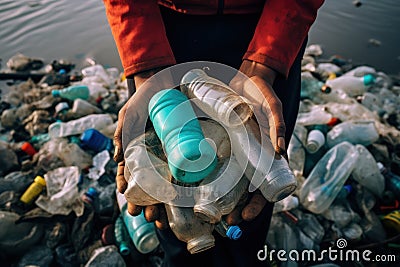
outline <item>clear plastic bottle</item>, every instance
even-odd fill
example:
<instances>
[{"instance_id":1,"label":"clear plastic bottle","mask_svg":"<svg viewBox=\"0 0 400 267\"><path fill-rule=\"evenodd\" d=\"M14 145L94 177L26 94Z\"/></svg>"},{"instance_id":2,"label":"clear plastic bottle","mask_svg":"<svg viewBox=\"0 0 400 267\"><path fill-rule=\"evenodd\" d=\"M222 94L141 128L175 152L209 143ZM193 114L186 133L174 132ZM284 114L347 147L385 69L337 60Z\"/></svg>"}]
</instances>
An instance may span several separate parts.
<instances>
[{"instance_id":1,"label":"clear plastic bottle","mask_svg":"<svg viewBox=\"0 0 400 267\"><path fill-rule=\"evenodd\" d=\"M246 177L240 177L242 170L238 164L234 157L224 159L221 163L217 165L217 170L212 173L206 178L202 182L199 187L199 194L195 197L196 203L193 209L196 216L207 222L213 223L214 224L221 221L222 216L231 213L243 195L247 190L250 183ZM211 183L217 179L224 182ZM219 193L221 196L218 197Z\"/></svg>"},{"instance_id":2,"label":"clear plastic bottle","mask_svg":"<svg viewBox=\"0 0 400 267\"><path fill-rule=\"evenodd\" d=\"M361 145L355 145L356 148L359 154L358 163L355 167L352 173L352 178L360 184L367 188L378 197L381 197L385 188L385 179L381 173L379 169L378 165L373 155L369 152L367 148Z\"/></svg>"},{"instance_id":3,"label":"clear plastic bottle","mask_svg":"<svg viewBox=\"0 0 400 267\"><path fill-rule=\"evenodd\" d=\"M358 159L358 152L354 146L347 142L342 142L331 149L320 159L302 186L300 193L300 201L304 207L314 213L319 214L325 211L332 203L355 167Z\"/></svg>"},{"instance_id":4,"label":"clear plastic bottle","mask_svg":"<svg viewBox=\"0 0 400 267\"><path fill-rule=\"evenodd\" d=\"M375 142L379 139L379 134L376 128L374 121L351 120L343 122L335 126L327 133L326 140L328 147L332 147L344 141L349 142L353 144L359 144L367 146Z\"/></svg>"},{"instance_id":5,"label":"clear plastic bottle","mask_svg":"<svg viewBox=\"0 0 400 267\"><path fill-rule=\"evenodd\" d=\"M320 214L326 219L334 222L336 226L340 228L340 229L343 228L353 221L359 221L360 219L357 213L354 212L348 204L349 203L341 203L341 204L334 202L329 208L322 213Z\"/></svg>"},{"instance_id":6,"label":"clear plastic bottle","mask_svg":"<svg viewBox=\"0 0 400 267\"><path fill-rule=\"evenodd\" d=\"M171 229L174 233L177 238L182 241L187 243L187 250L192 254L198 253L209 249L215 245L215 241L214 237L212 233L214 226L197 218L194 214L192 207L181 207L165 204L167 214L169 223Z\"/></svg>"},{"instance_id":7,"label":"clear plastic bottle","mask_svg":"<svg viewBox=\"0 0 400 267\"><path fill-rule=\"evenodd\" d=\"M245 131L240 127L227 129L229 130L231 139L232 150L240 166L245 170L245 174L255 188L258 188L266 199L271 202L276 202L290 195L297 188L297 181L286 160L282 157L275 155L271 144L267 145L268 140L260 140L260 137L256 135L259 128L256 122L250 119L245 125Z\"/></svg>"},{"instance_id":8,"label":"clear plastic bottle","mask_svg":"<svg viewBox=\"0 0 400 267\"><path fill-rule=\"evenodd\" d=\"M167 202L175 198L177 193L171 183L172 176L167 163L160 158L163 154L161 143L153 130L148 130L146 133L131 141L128 145L125 152L125 178L128 183L128 186L124 194L128 201L137 205L147 206L153 204L160 203L160 200Z\"/></svg>"},{"instance_id":9,"label":"clear plastic bottle","mask_svg":"<svg viewBox=\"0 0 400 267\"><path fill-rule=\"evenodd\" d=\"M367 89L367 88L375 82L375 78L372 74L368 74L361 77L356 77L349 75L344 75L334 79L326 81L326 85L327 85L333 89L331 90L336 90L338 89L343 91L350 96L355 97L353 96L362 95Z\"/></svg>"},{"instance_id":10,"label":"clear plastic bottle","mask_svg":"<svg viewBox=\"0 0 400 267\"><path fill-rule=\"evenodd\" d=\"M170 89L166 89L159 92L152 97L149 103L149 115L155 130L160 139L163 144L164 149L172 175L178 180L185 183L194 183L200 181L212 172L215 168L217 161L216 153L209 143L205 139L198 121L191 105L186 96L178 90Z\"/></svg>"},{"instance_id":11,"label":"clear plastic bottle","mask_svg":"<svg viewBox=\"0 0 400 267\"><path fill-rule=\"evenodd\" d=\"M77 99L73 101L72 111L73 113L79 116L86 116L92 114L98 114L102 113L101 109L82 99Z\"/></svg>"},{"instance_id":12,"label":"clear plastic bottle","mask_svg":"<svg viewBox=\"0 0 400 267\"><path fill-rule=\"evenodd\" d=\"M251 108L244 98L240 96L221 81L209 76L202 69L193 69L186 73L181 80L181 89L189 98L196 99L195 104L199 107L214 120L219 121L228 127L234 127L244 123L251 117L252 113Z\"/></svg>"},{"instance_id":13,"label":"clear plastic bottle","mask_svg":"<svg viewBox=\"0 0 400 267\"><path fill-rule=\"evenodd\" d=\"M89 88L85 85L75 85L59 90L52 90L52 95L55 97L59 97L71 100L76 100L74 99L80 98L85 100L89 99L90 94L89 92Z\"/></svg>"},{"instance_id":14,"label":"clear plastic bottle","mask_svg":"<svg viewBox=\"0 0 400 267\"><path fill-rule=\"evenodd\" d=\"M306 126L320 124L327 124L331 121L333 117L331 113L329 113L324 105L314 105L309 112L300 113L298 114L297 123L302 124L300 125Z\"/></svg>"},{"instance_id":15,"label":"clear plastic bottle","mask_svg":"<svg viewBox=\"0 0 400 267\"><path fill-rule=\"evenodd\" d=\"M347 76L362 77L369 74L371 75L375 75L376 74L376 70L372 67L363 65L352 69L343 74L343 76Z\"/></svg>"},{"instance_id":16,"label":"clear plastic bottle","mask_svg":"<svg viewBox=\"0 0 400 267\"><path fill-rule=\"evenodd\" d=\"M22 202L26 204L31 204L41 193L45 187L46 185L45 179L44 178L40 176L36 176L33 183L31 184L21 197L20 199L21 201Z\"/></svg>"},{"instance_id":17,"label":"clear plastic bottle","mask_svg":"<svg viewBox=\"0 0 400 267\"><path fill-rule=\"evenodd\" d=\"M154 223L147 222L144 216L143 212L137 216L132 216L128 213L127 208L127 203L125 198L123 194L116 192L118 205L120 209L123 220L128 231L129 235L138 251L144 254L150 253L156 249L159 245L159 241L156 234L155 229Z\"/></svg>"},{"instance_id":18,"label":"clear plastic bottle","mask_svg":"<svg viewBox=\"0 0 400 267\"><path fill-rule=\"evenodd\" d=\"M228 225L224 219L222 219L219 223L215 225L215 229L221 236L226 237L232 240L239 240L243 233L240 227L236 225Z\"/></svg>"},{"instance_id":19,"label":"clear plastic bottle","mask_svg":"<svg viewBox=\"0 0 400 267\"><path fill-rule=\"evenodd\" d=\"M303 174L305 163L306 154L305 150L305 146L307 135L307 129L303 126L297 123L294 130L293 135L288 146L288 150L287 150L290 168L291 168L296 176L303 176Z\"/></svg>"},{"instance_id":20,"label":"clear plastic bottle","mask_svg":"<svg viewBox=\"0 0 400 267\"><path fill-rule=\"evenodd\" d=\"M66 122L56 122L50 125L48 129L48 133L51 138L58 137L63 137L80 134L86 130L92 128L99 130L103 129L109 125L113 124L113 118L108 114L93 114L77 119L78 120L73 120Z\"/></svg>"}]
</instances>

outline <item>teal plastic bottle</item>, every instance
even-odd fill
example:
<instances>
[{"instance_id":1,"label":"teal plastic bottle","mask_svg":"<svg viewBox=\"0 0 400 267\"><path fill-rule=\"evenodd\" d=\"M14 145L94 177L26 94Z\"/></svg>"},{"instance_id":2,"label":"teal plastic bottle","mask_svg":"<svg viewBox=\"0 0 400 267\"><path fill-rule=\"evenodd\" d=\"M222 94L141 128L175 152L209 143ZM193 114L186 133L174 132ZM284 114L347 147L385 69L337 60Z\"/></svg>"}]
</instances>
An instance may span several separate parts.
<instances>
[{"instance_id":1,"label":"teal plastic bottle","mask_svg":"<svg viewBox=\"0 0 400 267\"><path fill-rule=\"evenodd\" d=\"M121 212L121 216L126 227L130 237L138 251L143 254L149 253L156 249L159 244L159 241L156 234L155 229L154 223L147 222L144 216L143 211L140 215L134 216L130 215L127 210L127 203L124 195L117 192L117 201Z\"/></svg>"},{"instance_id":2,"label":"teal plastic bottle","mask_svg":"<svg viewBox=\"0 0 400 267\"><path fill-rule=\"evenodd\" d=\"M217 162L216 153L209 143L205 139L202 130L194 112L190 102L186 96L178 90L172 89L166 89L159 92L153 96L149 103L149 114L155 130L163 145L168 160L168 164L172 174L177 180L186 183L194 183L200 181L211 173L215 169Z\"/></svg>"},{"instance_id":3,"label":"teal plastic bottle","mask_svg":"<svg viewBox=\"0 0 400 267\"><path fill-rule=\"evenodd\" d=\"M59 97L71 100L74 100L79 98L81 99L88 100L90 95L90 94L88 86L84 85L75 85L59 90L52 90L52 95L55 97Z\"/></svg>"},{"instance_id":4,"label":"teal plastic bottle","mask_svg":"<svg viewBox=\"0 0 400 267\"><path fill-rule=\"evenodd\" d=\"M118 245L119 250L120 254L125 256L130 254L131 251L129 239L129 235L126 228L121 215L117 218L117 219L115 223L114 232L116 244Z\"/></svg>"}]
</instances>

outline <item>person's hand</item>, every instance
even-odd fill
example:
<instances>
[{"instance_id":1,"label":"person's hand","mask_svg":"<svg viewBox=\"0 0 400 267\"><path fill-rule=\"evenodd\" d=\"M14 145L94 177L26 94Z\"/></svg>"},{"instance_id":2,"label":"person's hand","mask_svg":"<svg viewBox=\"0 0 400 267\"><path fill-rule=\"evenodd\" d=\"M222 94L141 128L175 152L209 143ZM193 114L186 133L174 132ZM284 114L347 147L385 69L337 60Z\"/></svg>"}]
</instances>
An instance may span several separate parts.
<instances>
[{"instance_id":1,"label":"person's hand","mask_svg":"<svg viewBox=\"0 0 400 267\"><path fill-rule=\"evenodd\" d=\"M262 64L248 60L244 60L240 68L240 72L231 81L229 85L234 90L240 95L248 99L253 108L257 121L260 126L262 133L270 137L271 141L276 153L286 157L285 130L286 130L282 111L282 106L281 102L275 93L272 87L277 74L274 70ZM239 205L227 216L226 220L229 225L238 224L241 220L250 221L254 220L260 213L268 201L266 200L258 189L255 192L249 195L249 198L245 204ZM244 78L244 73L250 80Z\"/></svg>"},{"instance_id":2,"label":"person's hand","mask_svg":"<svg viewBox=\"0 0 400 267\"><path fill-rule=\"evenodd\" d=\"M125 161L124 160L124 148L130 141L144 133L146 124L148 117L148 104L152 96L160 90L172 87L172 83L167 74L158 75L157 79L149 78L159 71L158 69L140 73L134 76L134 85L137 91L120 110L118 116L118 121L116 130L114 134L114 145L115 143L114 159L118 164L116 179L117 188L120 193L124 193L127 188L127 182L124 176ZM152 205L144 207L128 202L127 207L128 212L133 216L139 215L143 209L146 220L150 222L155 222L156 227L160 229L164 229L168 227L168 222L165 209L163 204Z\"/></svg>"}]
</instances>

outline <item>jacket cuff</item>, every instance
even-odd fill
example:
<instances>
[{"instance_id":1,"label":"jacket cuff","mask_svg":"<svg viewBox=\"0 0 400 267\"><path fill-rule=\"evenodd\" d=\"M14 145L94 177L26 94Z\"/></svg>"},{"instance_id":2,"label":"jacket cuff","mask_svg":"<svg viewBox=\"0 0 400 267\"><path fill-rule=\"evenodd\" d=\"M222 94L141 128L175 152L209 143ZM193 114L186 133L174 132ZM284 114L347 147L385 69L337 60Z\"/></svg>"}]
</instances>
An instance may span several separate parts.
<instances>
[{"instance_id":1,"label":"jacket cuff","mask_svg":"<svg viewBox=\"0 0 400 267\"><path fill-rule=\"evenodd\" d=\"M172 57L168 56L164 57L161 57L155 58L151 60L141 61L143 62L138 62L124 68L125 75L126 77L131 76L138 73L156 68L168 66L176 64L176 60Z\"/></svg>"},{"instance_id":2,"label":"jacket cuff","mask_svg":"<svg viewBox=\"0 0 400 267\"><path fill-rule=\"evenodd\" d=\"M278 60L267 55L263 54L257 53L254 51L247 51L244 56L243 61L244 59L256 62L262 64L271 68L276 71L280 74L287 78L291 67L286 64L283 63L282 60Z\"/></svg>"}]
</instances>

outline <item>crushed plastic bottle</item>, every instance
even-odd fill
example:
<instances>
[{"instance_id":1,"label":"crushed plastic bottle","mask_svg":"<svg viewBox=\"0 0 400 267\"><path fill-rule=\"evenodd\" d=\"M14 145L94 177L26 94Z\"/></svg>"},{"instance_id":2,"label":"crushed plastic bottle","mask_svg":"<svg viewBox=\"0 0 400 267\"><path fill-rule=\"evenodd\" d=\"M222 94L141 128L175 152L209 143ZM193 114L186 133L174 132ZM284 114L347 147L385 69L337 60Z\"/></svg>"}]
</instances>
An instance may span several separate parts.
<instances>
[{"instance_id":1,"label":"crushed plastic bottle","mask_svg":"<svg viewBox=\"0 0 400 267\"><path fill-rule=\"evenodd\" d=\"M358 159L358 152L354 146L347 142L342 142L331 149L324 155L314 168L302 186L300 193L300 201L303 206L314 213L319 214L327 210L336 197L340 190L355 167Z\"/></svg>"},{"instance_id":2,"label":"crushed plastic bottle","mask_svg":"<svg viewBox=\"0 0 400 267\"><path fill-rule=\"evenodd\" d=\"M109 161L110 159L110 155L108 151L107 150L103 150L103 151L97 154L93 157L93 167L90 167L88 176L90 179L97 180L105 173L105 167Z\"/></svg>"},{"instance_id":3,"label":"crushed plastic bottle","mask_svg":"<svg viewBox=\"0 0 400 267\"><path fill-rule=\"evenodd\" d=\"M359 154L358 162L354 169L352 173L352 178L362 185L367 188L378 197L381 197L385 188L385 179L380 172L378 165L373 156L364 146L360 145L355 145L356 148Z\"/></svg>"},{"instance_id":4,"label":"crushed plastic bottle","mask_svg":"<svg viewBox=\"0 0 400 267\"><path fill-rule=\"evenodd\" d=\"M206 178L202 182L198 188L199 193L195 198L196 204L193 208L195 215L203 220L214 224L221 221L222 216L231 213L241 198L247 191L249 184L248 178L244 177L240 178L241 169L235 158L227 158L217 165L216 171L212 173Z\"/></svg>"},{"instance_id":5,"label":"crushed plastic bottle","mask_svg":"<svg viewBox=\"0 0 400 267\"><path fill-rule=\"evenodd\" d=\"M353 144L358 144L362 145L367 146L375 142L379 139L379 135L375 125L374 121L359 121L353 120L355 121L346 121L339 124L333 127L327 134L326 140L328 147L333 147L338 144L344 141L349 142Z\"/></svg>"},{"instance_id":6,"label":"crushed plastic bottle","mask_svg":"<svg viewBox=\"0 0 400 267\"><path fill-rule=\"evenodd\" d=\"M215 240L212 234L214 227L213 225L198 219L193 212L193 208L189 207L179 207L166 204L165 205L169 223L171 229L174 233L177 238L182 241L187 243L187 250L192 254L198 253L209 249L215 245Z\"/></svg>"}]
</instances>

